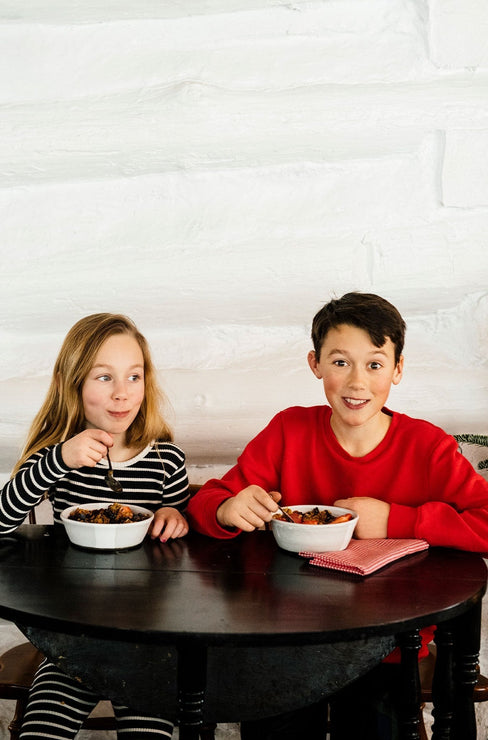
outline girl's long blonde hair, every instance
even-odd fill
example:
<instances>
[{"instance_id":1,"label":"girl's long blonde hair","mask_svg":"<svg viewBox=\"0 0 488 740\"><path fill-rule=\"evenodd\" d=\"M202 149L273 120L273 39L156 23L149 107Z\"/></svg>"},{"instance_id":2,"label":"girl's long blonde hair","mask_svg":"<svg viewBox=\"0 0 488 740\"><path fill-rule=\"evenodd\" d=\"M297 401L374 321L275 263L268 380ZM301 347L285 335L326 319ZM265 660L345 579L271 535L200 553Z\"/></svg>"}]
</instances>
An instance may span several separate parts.
<instances>
[{"instance_id":1,"label":"girl's long blonde hair","mask_svg":"<svg viewBox=\"0 0 488 740\"><path fill-rule=\"evenodd\" d=\"M32 423L22 454L14 469L14 475L26 460L36 451L46 446L62 442L81 432L86 427L82 399L82 388L85 380L94 363L95 357L105 340L116 334L128 334L137 341L143 354L145 394L139 412L126 434L126 443L129 447L139 445L143 448L155 439L169 441L173 439L172 431L164 419L162 412L162 404L165 398L158 384L154 367L147 342L130 318L120 314L98 313L86 317L78 321L67 334L55 364L49 388L43 404Z\"/></svg>"}]
</instances>

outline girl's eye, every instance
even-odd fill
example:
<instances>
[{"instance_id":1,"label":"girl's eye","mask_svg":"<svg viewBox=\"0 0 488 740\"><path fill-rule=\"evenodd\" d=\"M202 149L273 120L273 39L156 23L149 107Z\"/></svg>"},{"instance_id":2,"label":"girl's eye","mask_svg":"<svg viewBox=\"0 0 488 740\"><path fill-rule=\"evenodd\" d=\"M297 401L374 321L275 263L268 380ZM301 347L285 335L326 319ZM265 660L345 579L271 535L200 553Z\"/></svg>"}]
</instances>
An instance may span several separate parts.
<instances>
[{"instance_id":1,"label":"girl's eye","mask_svg":"<svg viewBox=\"0 0 488 740\"><path fill-rule=\"evenodd\" d=\"M129 380L132 382L136 382L140 380L141 378L142 377L138 374L133 374L129 376Z\"/></svg>"},{"instance_id":2,"label":"girl's eye","mask_svg":"<svg viewBox=\"0 0 488 740\"><path fill-rule=\"evenodd\" d=\"M106 382L110 380L111 379L109 375L104 374L104 375L97 376L97 380L99 380L103 382Z\"/></svg>"}]
</instances>

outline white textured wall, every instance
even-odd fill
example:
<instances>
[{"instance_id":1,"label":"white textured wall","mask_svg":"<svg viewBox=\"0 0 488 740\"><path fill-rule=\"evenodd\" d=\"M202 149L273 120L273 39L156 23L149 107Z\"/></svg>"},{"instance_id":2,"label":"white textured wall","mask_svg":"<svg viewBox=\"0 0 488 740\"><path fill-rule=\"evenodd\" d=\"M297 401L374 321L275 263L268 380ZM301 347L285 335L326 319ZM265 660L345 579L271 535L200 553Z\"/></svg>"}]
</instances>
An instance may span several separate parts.
<instances>
[{"instance_id":1,"label":"white textured wall","mask_svg":"<svg viewBox=\"0 0 488 740\"><path fill-rule=\"evenodd\" d=\"M1 235L0 472L8 476L31 420L44 395L52 365L67 329L83 315L103 310L128 312L149 339L173 407L177 440L186 450L193 477L200 480L232 463L245 442L283 406L322 402L321 388L306 365L311 317L328 298L352 289L378 292L397 304L408 322L405 378L392 395L390 406L430 419L451 431L488 431L488 45L488 7L484 0L205 0L49 0L0 0L0 231Z\"/></svg>"}]
</instances>

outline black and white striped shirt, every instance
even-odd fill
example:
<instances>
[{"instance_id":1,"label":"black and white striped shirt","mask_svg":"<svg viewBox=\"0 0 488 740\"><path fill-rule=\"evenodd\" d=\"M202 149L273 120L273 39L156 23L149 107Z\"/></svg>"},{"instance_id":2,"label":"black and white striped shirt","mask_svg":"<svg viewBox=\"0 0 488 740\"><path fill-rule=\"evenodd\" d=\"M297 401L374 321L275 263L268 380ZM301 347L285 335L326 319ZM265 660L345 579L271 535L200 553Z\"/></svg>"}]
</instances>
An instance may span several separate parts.
<instances>
[{"instance_id":1,"label":"black and white striped shirt","mask_svg":"<svg viewBox=\"0 0 488 740\"><path fill-rule=\"evenodd\" d=\"M47 490L53 506L55 522L60 522L60 513L69 506L98 501L102 503L115 501L138 505L154 510L166 506L184 511L189 500L188 479L185 463L185 456L181 449L172 443L158 441L147 447L134 457L124 462L113 462L114 477L122 484L123 494L114 494L105 481L108 469L106 459L102 460L93 467L69 468L63 462L60 444L41 449L30 457L14 477L4 487L0 496L0 534L11 532L24 521L30 510L38 503Z\"/></svg>"}]
</instances>

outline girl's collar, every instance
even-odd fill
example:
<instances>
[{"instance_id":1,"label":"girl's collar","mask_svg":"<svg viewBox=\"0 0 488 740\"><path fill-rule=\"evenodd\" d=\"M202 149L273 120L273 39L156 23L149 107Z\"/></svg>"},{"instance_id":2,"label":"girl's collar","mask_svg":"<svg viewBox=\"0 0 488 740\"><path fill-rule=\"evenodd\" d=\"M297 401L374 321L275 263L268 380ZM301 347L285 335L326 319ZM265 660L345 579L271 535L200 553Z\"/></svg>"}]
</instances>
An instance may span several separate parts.
<instances>
[{"instance_id":1,"label":"girl's collar","mask_svg":"<svg viewBox=\"0 0 488 740\"><path fill-rule=\"evenodd\" d=\"M129 467L145 457L153 446L155 442L152 442L145 447L135 455L124 461L120 461L114 460L112 454L111 457L113 466L119 468ZM103 465L108 466L106 458L103 458Z\"/></svg>"}]
</instances>

